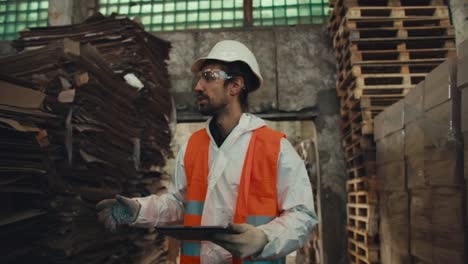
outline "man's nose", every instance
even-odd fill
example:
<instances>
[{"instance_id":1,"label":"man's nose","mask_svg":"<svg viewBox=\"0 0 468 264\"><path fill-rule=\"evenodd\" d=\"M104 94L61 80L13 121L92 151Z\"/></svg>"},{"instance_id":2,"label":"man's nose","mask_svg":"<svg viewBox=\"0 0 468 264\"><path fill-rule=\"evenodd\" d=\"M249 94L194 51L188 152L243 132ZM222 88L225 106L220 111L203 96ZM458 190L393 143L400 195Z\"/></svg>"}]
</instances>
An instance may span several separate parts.
<instances>
[{"instance_id":1,"label":"man's nose","mask_svg":"<svg viewBox=\"0 0 468 264\"><path fill-rule=\"evenodd\" d=\"M201 80L198 80L195 86L194 90L198 92L204 91L203 90L203 88L201 84Z\"/></svg>"}]
</instances>

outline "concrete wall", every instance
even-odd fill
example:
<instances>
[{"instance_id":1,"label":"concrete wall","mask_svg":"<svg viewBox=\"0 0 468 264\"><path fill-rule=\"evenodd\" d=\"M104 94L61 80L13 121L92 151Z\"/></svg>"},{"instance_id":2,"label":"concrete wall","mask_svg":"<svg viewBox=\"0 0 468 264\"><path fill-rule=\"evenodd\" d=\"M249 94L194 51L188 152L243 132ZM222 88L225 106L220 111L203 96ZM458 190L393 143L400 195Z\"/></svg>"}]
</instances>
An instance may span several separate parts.
<instances>
[{"instance_id":1,"label":"concrete wall","mask_svg":"<svg viewBox=\"0 0 468 264\"><path fill-rule=\"evenodd\" d=\"M328 37L325 33L325 27L321 25L269 28L259 28L247 30L235 29L220 31L154 33L158 36L171 42L173 46L168 64L171 77L172 86L178 112L196 112L195 99L192 92L194 85L193 75L190 71L190 66L196 58L206 55L214 44L220 40L227 39L239 40L245 44L256 54L265 82L265 87L253 93L250 98L251 112L295 111L308 108L318 108L320 112L319 116L315 120L317 132L321 171L320 198L320 204L323 224L321 227L324 252L324 263L337 264L346 262L346 210L345 169L338 124L339 118L339 103L336 96L335 87L335 60L328 42ZM179 137L186 138L190 126L178 132Z\"/></svg>"},{"instance_id":2,"label":"concrete wall","mask_svg":"<svg viewBox=\"0 0 468 264\"><path fill-rule=\"evenodd\" d=\"M190 70L191 63L197 58L206 55L214 44L220 40L227 39L239 40L245 44L256 54L265 82L264 88L254 92L251 96L251 112L284 111L294 111L317 106L317 96L319 91L327 89L327 78L330 78L330 68L323 65L323 56L333 56L327 52L326 37L323 32L324 26L314 25L299 27L288 27L264 29L237 30L233 29L221 31L199 32L178 32L156 33L156 35L171 42L173 46L169 63L169 69L172 79L173 90L178 110L195 111L196 106L192 91L194 84Z\"/></svg>"},{"instance_id":3,"label":"concrete wall","mask_svg":"<svg viewBox=\"0 0 468 264\"><path fill-rule=\"evenodd\" d=\"M455 28L456 36L456 41L457 45L464 41L468 39L468 0L450 0L449 3L452 20L453 24Z\"/></svg>"}]
</instances>

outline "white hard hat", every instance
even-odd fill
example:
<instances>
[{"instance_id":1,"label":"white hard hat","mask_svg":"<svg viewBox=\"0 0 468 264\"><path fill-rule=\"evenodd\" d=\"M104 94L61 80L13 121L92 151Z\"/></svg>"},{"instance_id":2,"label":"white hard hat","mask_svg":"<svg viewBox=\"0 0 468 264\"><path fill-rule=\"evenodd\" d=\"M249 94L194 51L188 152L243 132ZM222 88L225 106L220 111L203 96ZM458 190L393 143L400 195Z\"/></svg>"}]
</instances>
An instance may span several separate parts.
<instances>
[{"instance_id":1,"label":"white hard hat","mask_svg":"<svg viewBox=\"0 0 468 264\"><path fill-rule=\"evenodd\" d=\"M210 59L228 62L240 61L246 63L250 68L257 78L259 85L256 87L252 87L249 92L253 91L261 87L263 83L263 79L260 73L260 70L256 59L253 53L243 44L237 41L231 40L224 40L217 43L211 50L209 54L205 57L198 58L192 65L191 71L195 73L199 72L205 60Z\"/></svg>"}]
</instances>

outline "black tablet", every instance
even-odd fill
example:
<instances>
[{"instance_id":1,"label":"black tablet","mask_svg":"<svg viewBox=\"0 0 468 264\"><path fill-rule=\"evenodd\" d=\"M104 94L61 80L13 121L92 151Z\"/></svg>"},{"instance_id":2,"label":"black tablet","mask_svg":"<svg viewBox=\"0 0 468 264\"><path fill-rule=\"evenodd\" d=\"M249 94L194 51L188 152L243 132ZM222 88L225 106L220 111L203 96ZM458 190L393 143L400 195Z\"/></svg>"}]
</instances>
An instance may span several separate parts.
<instances>
[{"instance_id":1,"label":"black tablet","mask_svg":"<svg viewBox=\"0 0 468 264\"><path fill-rule=\"evenodd\" d=\"M159 226L155 229L160 233L181 240L196 240L200 241L205 240L210 240L214 234L237 234L226 226L190 226L175 225L171 226Z\"/></svg>"}]
</instances>

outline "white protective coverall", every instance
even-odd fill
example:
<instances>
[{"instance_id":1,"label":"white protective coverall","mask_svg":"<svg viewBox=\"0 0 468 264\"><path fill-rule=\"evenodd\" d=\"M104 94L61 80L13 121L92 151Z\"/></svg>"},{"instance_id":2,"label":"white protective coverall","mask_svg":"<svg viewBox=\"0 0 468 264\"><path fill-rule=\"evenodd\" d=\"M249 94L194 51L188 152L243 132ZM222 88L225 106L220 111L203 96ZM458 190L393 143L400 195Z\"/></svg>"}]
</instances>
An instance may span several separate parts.
<instances>
[{"instance_id":1,"label":"white protective coverall","mask_svg":"<svg viewBox=\"0 0 468 264\"><path fill-rule=\"evenodd\" d=\"M277 197L278 205L281 215L265 225L258 226L268 237L268 243L256 258L273 258L287 255L301 246L305 243L311 230L317 222L317 218L314 208L313 196L311 187L304 163L287 139L282 139L278 167ZM226 225L232 222L235 211L240 178L246 153L253 130L266 125L263 120L251 114L244 113L238 123L219 148L213 139L209 129L209 123L211 119L207 121L206 128L211 140L209 150L209 164L208 187L202 217L202 225ZM184 167L184 156L187 145L187 141L177 155L175 171L171 185L167 193L160 196L153 195L141 198L135 198L141 205L140 213L133 225L141 227L153 227L157 225L163 225L179 223L183 222L184 206L184 200L186 192L186 179ZM201 247L201 263L231 263L232 255L222 247L204 240Z\"/></svg>"}]
</instances>

